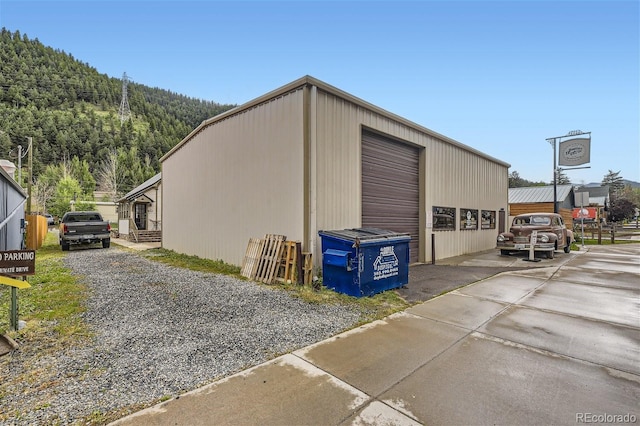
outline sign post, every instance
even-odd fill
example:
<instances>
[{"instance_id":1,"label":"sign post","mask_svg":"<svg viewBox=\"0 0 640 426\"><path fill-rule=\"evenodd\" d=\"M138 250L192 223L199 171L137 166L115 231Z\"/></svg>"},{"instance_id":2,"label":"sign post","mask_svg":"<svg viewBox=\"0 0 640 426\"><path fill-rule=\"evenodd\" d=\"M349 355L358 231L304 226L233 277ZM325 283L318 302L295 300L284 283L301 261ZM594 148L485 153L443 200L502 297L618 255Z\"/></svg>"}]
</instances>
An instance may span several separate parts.
<instances>
[{"instance_id":1,"label":"sign post","mask_svg":"<svg viewBox=\"0 0 640 426\"><path fill-rule=\"evenodd\" d=\"M25 279L25 275L31 275L35 274L35 250L14 250L8 251L0 252L0 284L11 286L10 328L14 331L18 331L19 326L18 315L18 305L17 288L23 289L31 287ZM16 279L9 276L22 276L22 279Z\"/></svg>"},{"instance_id":2,"label":"sign post","mask_svg":"<svg viewBox=\"0 0 640 426\"><path fill-rule=\"evenodd\" d=\"M537 242L537 230L533 230L530 239L529 260L530 261L535 261L535 245Z\"/></svg>"},{"instance_id":3,"label":"sign post","mask_svg":"<svg viewBox=\"0 0 640 426\"><path fill-rule=\"evenodd\" d=\"M580 204L580 212L579 217L581 220L581 230L582 248L584 249L585 246L584 241L584 221L585 217L589 218L589 211L584 209L585 205L589 205L589 192L580 192L575 194L575 198L576 204Z\"/></svg>"}]
</instances>

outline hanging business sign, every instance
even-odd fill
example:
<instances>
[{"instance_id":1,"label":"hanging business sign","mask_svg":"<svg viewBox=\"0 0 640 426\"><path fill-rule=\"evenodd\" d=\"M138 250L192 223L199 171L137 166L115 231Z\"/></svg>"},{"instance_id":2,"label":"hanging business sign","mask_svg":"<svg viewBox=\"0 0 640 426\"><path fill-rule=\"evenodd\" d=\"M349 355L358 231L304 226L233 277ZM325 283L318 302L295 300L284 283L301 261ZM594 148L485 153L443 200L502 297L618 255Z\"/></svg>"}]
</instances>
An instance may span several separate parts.
<instances>
[{"instance_id":1,"label":"hanging business sign","mask_svg":"<svg viewBox=\"0 0 640 426\"><path fill-rule=\"evenodd\" d=\"M588 163L590 162L590 139L586 138L576 138L560 142L559 149L558 164L561 166L576 166Z\"/></svg>"}]
</instances>

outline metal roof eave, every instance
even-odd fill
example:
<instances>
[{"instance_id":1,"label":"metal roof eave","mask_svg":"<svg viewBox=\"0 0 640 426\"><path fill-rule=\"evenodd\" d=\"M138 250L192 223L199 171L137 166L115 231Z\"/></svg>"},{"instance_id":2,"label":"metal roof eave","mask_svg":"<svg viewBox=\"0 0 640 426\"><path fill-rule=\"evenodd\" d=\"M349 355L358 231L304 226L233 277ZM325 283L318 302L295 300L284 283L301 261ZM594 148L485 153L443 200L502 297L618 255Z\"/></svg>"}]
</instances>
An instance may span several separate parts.
<instances>
[{"instance_id":1,"label":"metal roof eave","mask_svg":"<svg viewBox=\"0 0 640 426\"><path fill-rule=\"evenodd\" d=\"M125 196L118 200L118 203L135 200L137 198L145 192L150 189L157 185L161 180L161 173L158 173L125 195Z\"/></svg>"},{"instance_id":2,"label":"metal roof eave","mask_svg":"<svg viewBox=\"0 0 640 426\"><path fill-rule=\"evenodd\" d=\"M509 204L542 203L554 202L553 190L553 186L549 185L543 186L526 187L510 188L508 190L508 200ZM573 185L557 185L556 200L561 201L566 199L573 192Z\"/></svg>"},{"instance_id":3,"label":"metal roof eave","mask_svg":"<svg viewBox=\"0 0 640 426\"><path fill-rule=\"evenodd\" d=\"M0 175L2 175L5 179L19 194L23 196L24 199L28 198L28 194L20 186L15 180L15 179L8 174L1 166L0 168Z\"/></svg>"},{"instance_id":4,"label":"metal roof eave","mask_svg":"<svg viewBox=\"0 0 640 426\"><path fill-rule=\"evenodd\" d=\"M313 77L307 75L292 82L230 110L205 120L168 152L160 158L160 162L163 162L184 145L194 136L206 127L214 123L245 111L268 101L299 89L305 86L315 86L319 89L387 117L435 138L442 140L455 146L508 168L512 165L496 158L488 155L469 146L434 131L395 114L374 105Z\"/></svg>"}]
</instances>

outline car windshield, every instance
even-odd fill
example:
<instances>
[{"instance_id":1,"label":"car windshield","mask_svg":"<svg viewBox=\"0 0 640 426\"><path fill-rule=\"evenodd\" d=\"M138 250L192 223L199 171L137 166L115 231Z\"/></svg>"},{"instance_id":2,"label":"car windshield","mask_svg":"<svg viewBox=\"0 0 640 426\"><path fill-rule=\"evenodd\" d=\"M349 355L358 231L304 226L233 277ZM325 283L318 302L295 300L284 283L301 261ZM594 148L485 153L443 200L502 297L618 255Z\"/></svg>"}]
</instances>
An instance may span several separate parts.
<instances>
[{"instance_id":1,"label":"car windshield","mask_svg":"<svg viewBox=\"0 0 640 426\"><path fill-rule=\"evenodd\" d=\"M517 226L526 225L533 226L550 225L551 221L550 217L544 216L524 216L520 217L516 217L513 222L513 225L519 225Z\"/></svg>"}]
</instances>

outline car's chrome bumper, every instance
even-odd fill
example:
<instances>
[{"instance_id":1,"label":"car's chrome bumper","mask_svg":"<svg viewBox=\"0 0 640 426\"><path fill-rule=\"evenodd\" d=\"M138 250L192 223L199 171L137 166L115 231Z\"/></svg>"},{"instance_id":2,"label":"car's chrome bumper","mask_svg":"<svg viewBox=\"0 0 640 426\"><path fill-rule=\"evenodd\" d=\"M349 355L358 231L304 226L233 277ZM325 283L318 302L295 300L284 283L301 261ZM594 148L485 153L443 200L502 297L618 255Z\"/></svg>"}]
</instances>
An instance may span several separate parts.
<instances>
[{"instance_id":1,"label":"car's chrome bumper","mask_svg":"<svg viewBox=\"0 0 640 426\"><path fill-rule=\"evenodd\" d=\"M531 247L531 243L524 243L502 242L498 242L496 247L502 250L519 251L528 251ZM551 242L549 243L537 243L534 247L534 251L551 251L555 250L555 243Z\"/></svg>"}]
</instances>

